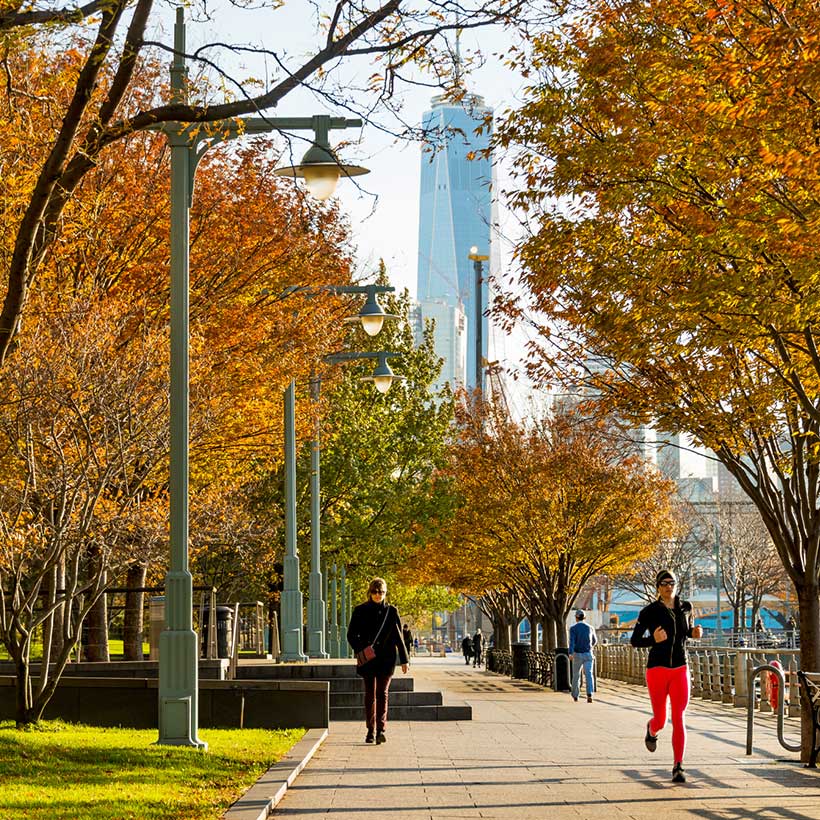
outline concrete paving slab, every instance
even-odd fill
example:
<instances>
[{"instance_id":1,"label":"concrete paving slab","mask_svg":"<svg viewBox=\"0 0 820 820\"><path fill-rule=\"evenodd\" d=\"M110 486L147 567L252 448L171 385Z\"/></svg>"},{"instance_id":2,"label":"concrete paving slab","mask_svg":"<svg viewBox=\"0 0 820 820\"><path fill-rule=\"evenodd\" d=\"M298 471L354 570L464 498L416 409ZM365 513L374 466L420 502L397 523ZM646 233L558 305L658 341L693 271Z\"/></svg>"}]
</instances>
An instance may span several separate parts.
<instances>
[{"instance_id":1,"label":"concrete paving slab","mask_svg":"<svg viewBox=\"0 0 820 820\"><path fill-rule=\"evenodd\" d=\"M755 730L755 756L745 756L745 711L696 699L688 711L687 785L672 784L670 731L662 731L657 753L649 754L643 744L643 731L650 712L645 688L602 680L594 703L573 702L568 695L505 679L447 658L415 661L412 672L420 687L441 689L445 700L465 700L472 708L472 722L392 722L387 726L388 743L379 747L363 744L363 724L331 723L330 735L275 810L275 817L352 819L378 816L396 820L429 820L460 817L487 820L611 820L820 820L820 772L801 769L795 757L777 745L774 720L761 718ZM797 736L796 721L788 721L787 735Z\"/></svg>"}]
</instances>

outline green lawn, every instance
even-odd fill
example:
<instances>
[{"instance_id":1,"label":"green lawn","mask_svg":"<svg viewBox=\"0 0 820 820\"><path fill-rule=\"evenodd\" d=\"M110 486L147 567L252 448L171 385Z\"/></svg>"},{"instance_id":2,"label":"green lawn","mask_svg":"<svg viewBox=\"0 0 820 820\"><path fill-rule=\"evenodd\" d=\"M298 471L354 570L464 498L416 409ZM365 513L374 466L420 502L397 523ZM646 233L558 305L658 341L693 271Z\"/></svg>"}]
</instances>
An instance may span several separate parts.
<instances>
[{"instance_id":1,"label":"green lawn","mask_svg":"<svg viewBox=\"0 0 820 820\"><path fill-rule=\"evenodd\" d=\"M109 653L112 659L122 658L124 651L124 641L121 639L109 639ZM31 656L31 661L36 661L42 658L42 642L33 641L32 645ZM0 645L0 660L9 660L9 655L4 646ZM149 655L150 647L149 642L143 642L143 649L144 657L147 661Z\"/></svg>"},{"instance_id":2,"label":"green lawn","mask_svg":"<svg viewBox=\"0 0 820 820\"><path fill-rule=\"evenodd\" d=\"M107 729L45 721L36 729L18 732L10 722L0 722L0 817L4 820L175 820L218 820L230 804L305 733L301 730L200 730L200 737L210 745L207 753L189 749L152 745L158 736L155 730Z\"/></svg>"}]
</instances>

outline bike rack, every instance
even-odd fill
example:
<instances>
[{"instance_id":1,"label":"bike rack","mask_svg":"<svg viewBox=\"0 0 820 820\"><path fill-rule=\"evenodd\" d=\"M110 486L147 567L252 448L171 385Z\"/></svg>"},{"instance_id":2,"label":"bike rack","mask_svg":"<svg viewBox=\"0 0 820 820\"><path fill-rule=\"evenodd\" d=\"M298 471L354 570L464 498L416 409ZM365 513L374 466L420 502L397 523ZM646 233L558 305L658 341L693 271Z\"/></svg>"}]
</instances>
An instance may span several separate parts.
<instances>
[{"instance_id":1,"label":"bike rack","mask_svg":"<svg viewBox=\"0 0 820 820\"><path fill-rule=\"evenodd\" d=\"M752 669L748 675L748 690L746 754L751 756L753 743L753 727L755 700L754 693L754 679L763 672L775 673L779 681L777 711L777 737L781 746L789 752L801 752L801 744L790 744L784 738L784 713L785 679L782 669L770 664L763 664Z\"/></svg>"}]
</instances>

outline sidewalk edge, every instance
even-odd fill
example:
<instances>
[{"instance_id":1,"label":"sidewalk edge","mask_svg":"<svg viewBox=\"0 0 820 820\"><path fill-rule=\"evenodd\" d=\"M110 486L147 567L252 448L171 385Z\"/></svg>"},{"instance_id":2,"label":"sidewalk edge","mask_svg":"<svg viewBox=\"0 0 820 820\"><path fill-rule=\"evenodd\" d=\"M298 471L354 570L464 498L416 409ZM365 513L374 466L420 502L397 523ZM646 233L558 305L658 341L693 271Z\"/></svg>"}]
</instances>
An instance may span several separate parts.
<instances>
[{"instance_id":1,"label":"sidewalk edge","mask_svg":"<svg viewBox=\"0 0 820 820\"><path fill-rule=\"evenodd\" d=\"M328 729L309 729L301 739L278 761L270 768L239 798L234 802L222 816L222 820L266 820L284 796L287 790L328 736Z\"/></svg>"}]
</instances>

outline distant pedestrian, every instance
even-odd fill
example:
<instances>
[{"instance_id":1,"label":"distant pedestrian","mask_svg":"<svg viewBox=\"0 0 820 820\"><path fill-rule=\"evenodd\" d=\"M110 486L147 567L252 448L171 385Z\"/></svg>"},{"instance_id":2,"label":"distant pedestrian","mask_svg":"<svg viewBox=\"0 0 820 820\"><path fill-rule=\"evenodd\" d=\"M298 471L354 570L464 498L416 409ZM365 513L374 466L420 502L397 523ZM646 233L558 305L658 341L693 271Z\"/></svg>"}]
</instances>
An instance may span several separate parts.
<instances>
[{"instance_id":1,"label":"distant pedestrian","mask_svg":"<svg viewBox=\"0 0 820 820\"><path fill-rule=\"evenodd\" d=\"M572 677L571 692L574 701L578 702L580 687L580 675L583 668L586 684L587 702L593 702L593 693L595 688L593 647L597 644L597 638L594 628L585 622L585 611L578 609L575 614L576 622L569 630L569 651L572 669Z\"/></svg>"},{"instance_id":2,"label":"distant pedestrian","mask_svg":"<svg viewBox=\"0 0 820 820\"><path fill-rule=\"evenodd\" d=\"M465 635L462 640L461 646L463 655L465 659L465 664L469 665L472 654L472 640L469 635Z\"/></svg>"},{"instance_id":3,"label":"distant pedestrian","mask_svg":"<svg viewBox=\"0 0 820 820\"><path fill-rule=\"evenodd\" d=\"M347 632L347 639L357 657L357 674L363 678L365 697L365 715L367 730L365 742L380 744L386 742L385 729L388 711L388 694L398 655L403 672L407 673L409 661L401 629L401 623L397 609L386 602L387 585L383 578L373 578L369 585L367 601L354 608Z\"/></svg>"},{"instance_id":4,"label":"distant pedestrian","mask_svg":"<svg viewBox=\"0 0 820 820\"><path fill-rule=\"evenodd\" d=\"M477 628L472 640L473 662L474 667L480 667L482 663L483 640L483 636L480 628Z\"/></svg>"},{"instance_id":5,"label":"distant pedestrian","mask_svg":"<svg viewBox=\"0 0 820 820\"><path fill-rule=\"evenodd\" d=\"M402 635L406 650L409 658L413 645L413 637L408 625L409 624L404 623L402 630Z\"/></svg>"},{"instance_id":6,"label":"distant pedestrian","mask_svg":"<svg viewBox=\"0 0 820 820\"><path fill-rule=\"evenodd\" d=\"M413 654L416 655L418 654L419 644L419 640L417 636L413 638Z\"/></svg>"},{"instance_id":7,"label":"distant pedestrian","mask_svg":"<svg viewBox=\"0 0 820 820\"><path fill-rule=\"evenodd\" d=\"M791 649L795 647L795 635L797 624L793 614L790 614L786 624L786 628L787 648Z\"/></svg>"},{"instance_id":8,"label":"distant pedestrian","mask_svg":"<svg viewBox=\"0 0 820 820\"><path fill-rule=\"evenodd\" d=\"M685 714L690 694L690 681L685 645L688 638L698 639L702 638L702 627L692 623L690 602L681 600L675 593L677 580L670 570L662 570L656 575L657 600L641 610L630 640L633 646L650 648L647 661L646 678L653 714L646 727L645 744L650 753L656 750L658 733L665 727L667 716L667 699L671 705L673 761L672 780L677 783L686 782L683 766L686 742Z\"/></svg>"},{"instance_id":9,"label":"distant pedestrian","mask_svg":"<svg viewBox=\"0 0 820 820\"><path fill-rule=\"evenodd\" d=\"M761 616L758 615L755 621L754 630L755 632L760 633L764 632L764 625Z\"/></svg>"}]
</instances>

